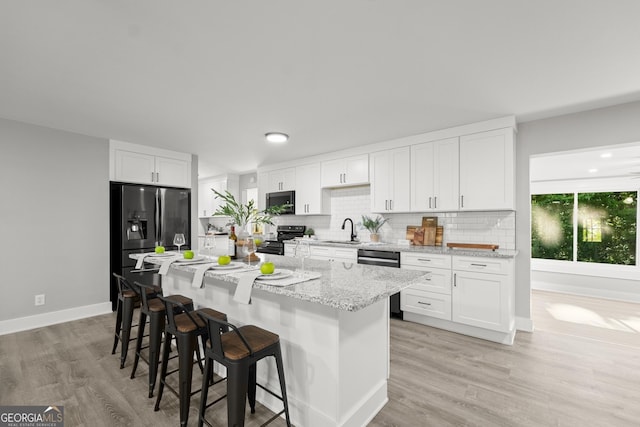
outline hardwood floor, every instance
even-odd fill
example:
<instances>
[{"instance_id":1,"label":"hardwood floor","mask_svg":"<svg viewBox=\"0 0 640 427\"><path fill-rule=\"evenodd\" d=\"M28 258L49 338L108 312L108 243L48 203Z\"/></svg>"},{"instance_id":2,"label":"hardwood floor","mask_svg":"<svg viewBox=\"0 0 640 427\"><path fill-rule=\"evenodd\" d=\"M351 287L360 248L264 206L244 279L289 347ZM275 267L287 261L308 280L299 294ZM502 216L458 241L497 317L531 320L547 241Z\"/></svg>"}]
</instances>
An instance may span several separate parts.
<instances>
[{"instance_id":1,"label":"hardwood floor","mask_svg":"<svg viewBox=\"0 0 640 427\"><path fill-rule=\"evenodd\" d=\"M640 305L613 302L534 291L533 305L536 330L533 334L518 332L514 346L505 346L412 323L392 320L391 375L389 386L389 402L369 425L378 426L638 426L640 417ZM114 315L105 315L0 337L0 405L64 405L66 426L173 426L178 424L178 400L172 395L166 393L159 412L153 412L154 399L146 398L146 365L141 362L136 379L129 379L132 357L128 358L126 368L118 370L118 356L110 354ZM247 426L257 426L270 417L271 413L259 404L256 415L247 415ZM216 425L226 426L226 407L222 403L211 413ZM192 399L189 425L196 425L196 408L200 397L196 395ZM285 422L277 419L272 426L283 426Z\"/></svg>"}]
</instances>

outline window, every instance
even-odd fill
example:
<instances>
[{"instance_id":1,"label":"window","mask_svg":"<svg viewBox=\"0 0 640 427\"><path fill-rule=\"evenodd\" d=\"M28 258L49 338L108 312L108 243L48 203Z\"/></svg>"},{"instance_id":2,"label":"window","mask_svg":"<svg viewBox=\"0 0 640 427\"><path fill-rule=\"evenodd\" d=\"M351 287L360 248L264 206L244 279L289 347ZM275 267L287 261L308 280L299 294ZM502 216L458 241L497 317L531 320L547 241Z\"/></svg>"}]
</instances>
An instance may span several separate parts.
<instances>
[{"instance_id":1,"label":"window","mask_svg":"<svg viewBox=\"0 0 640 427\"><path fill-rule=\"evenodd\" d=\"M532 257L537 258L563 260L573 260L573 227L574 193L556 194L533 195L531 200L532 208L532 227L531 231L532 251Z\"/></svg>"},{"instance_id":2,"label":"window","mask_svg":"<svg viewBox=\"0 0 640 427\"><path fill-rule=\"evenodd\" d=\"M597 192L593 193L576 193L532 195L531 203L532 207L532 257L537 258L621 265L636 265L637 192Z\"/></svg>"},{"instance_id":3,"label":"window","mask_svg":"<svg viewBox=\"0 0 640 427\"><path fill-rule=\"evenodd\" d=\"M635 265L636 253L636 234L637 192L601 192L599 193L581 193L577 194L578 208L578 234L580 238L577 243L577 261L612 264Z\"/></svg>"}]
</instances>

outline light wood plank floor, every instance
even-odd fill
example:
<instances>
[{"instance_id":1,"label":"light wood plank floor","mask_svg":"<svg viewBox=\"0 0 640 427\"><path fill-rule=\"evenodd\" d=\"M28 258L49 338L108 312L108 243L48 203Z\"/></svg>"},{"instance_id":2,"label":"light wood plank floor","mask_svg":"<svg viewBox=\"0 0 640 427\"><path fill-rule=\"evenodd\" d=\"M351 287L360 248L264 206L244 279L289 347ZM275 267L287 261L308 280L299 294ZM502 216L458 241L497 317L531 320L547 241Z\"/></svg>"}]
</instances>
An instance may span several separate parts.
<instances>
[{"instance_id":1,"label":"light wood plank floor","mask_svg":"<svg viewBox=\"0 0 640 427\"><path fill-rule=\"evenodd\" d=\"M505 346L407 322L392 320L391 375L389 386L389 402L369 425L378 426L639 426L640 420L640 305L605 301L536 291L533 295L533 308L536 331L532 334L518 332L514 346ZM172 394L165 394L160 412L153 412L154 399L146 399L146 366L141 362L136 379L129 379L131 357L124 370L118 369L118 356L110 354L114 315L105 315L0 337L0 405L65 405L66 426L173 426L178 424L178 401ZM247 426L260 426L271 414L259 405L256 414L247 416ZM216 425L226 426L226 406L220 405L211 413ZM189 425L196 425L196 408L200 398L193 396ZM271 425L285 425L281 419Z\"/></svg>"}]
</instances>

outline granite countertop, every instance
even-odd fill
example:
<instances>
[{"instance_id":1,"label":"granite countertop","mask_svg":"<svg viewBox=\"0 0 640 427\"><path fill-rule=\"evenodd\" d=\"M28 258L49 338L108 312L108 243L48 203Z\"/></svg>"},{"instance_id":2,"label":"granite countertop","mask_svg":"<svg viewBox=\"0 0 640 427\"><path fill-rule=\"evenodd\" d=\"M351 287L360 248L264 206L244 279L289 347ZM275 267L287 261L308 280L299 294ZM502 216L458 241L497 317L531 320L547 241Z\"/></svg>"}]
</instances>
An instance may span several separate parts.
<instances>
[{"instance_id":1,"label":"granite countertop","mask_svg":"<svg viewBox=\"0 0 640 427\"><path fill-rule=\"evenodd\" d=\"M424 276L425 272L384 267L318 260L306 259L304 264L305 270L323 273L320 278L288 286L278 287L256 282L253 286L253 290L257 289L271 293L327 306L346 311L357 311L400 291L419 281ZM297 270L301 268L301 259L276 255L259 254L264 261L271 261L276 265L276 269L284 269ZM219 275L209 271L205 273L205 285L208 277L234 284L238 284L238 278L233 274ZM199 265L181 265L173 262L169 274L174 269L188 273L194 273ZM151 264L161 264L162 260L147 259ZM132 254L131 258L137 258L137 254Z\"/></svg>"},{"instance_id":2,"label":"granite countertop","mask_svg":"<svg viewBox=\"0 0 640 427\"><path fill-rule=\"evenodd\" d=\"M373 243L369 242L353 243L346 242L342 243L331 241L326 241L306 238L300 239L312 245L337 247L348 248L378 250L383 251L412 252L451 255L496 258L515 258L518 252L517 250L510 250L502 249L494 250L452 249L445 246L427 246L401 245L389 243ZM295 245L298 239L285 241L285 244Z\"/></svg>"}]
</instances>

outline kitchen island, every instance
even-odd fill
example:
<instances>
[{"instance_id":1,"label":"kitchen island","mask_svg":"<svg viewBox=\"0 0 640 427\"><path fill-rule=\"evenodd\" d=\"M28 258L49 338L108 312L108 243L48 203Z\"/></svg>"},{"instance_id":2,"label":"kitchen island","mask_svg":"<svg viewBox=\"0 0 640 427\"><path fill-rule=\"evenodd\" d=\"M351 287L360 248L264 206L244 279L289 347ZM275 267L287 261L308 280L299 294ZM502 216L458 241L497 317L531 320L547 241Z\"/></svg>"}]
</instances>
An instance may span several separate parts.
<instances>
[{"instance_id":1,"label":"kitchen island","mask_svg":"<svg viewBox=\"0 0 640 427\"><path fill-rule=\"evenodd\" d=\"M321 273L320 278L284 287L255 283L252 290L251 304L238 303L233 298L238 280L233 274L217 275L211 272L206 272L202 288L192 288L193 273L198 266L172 264L168 274L163 276L162 285L165 294L179 293L191 297L198 306L212 308L226 313L233 324L254 324L278 334L281 341L292 423L298 426L365 426L387 402L387 382L389 375L389 296L409 286L423 276L424 272L308 259L303 263L306 270ZM258 382L278 392L279 388L275 363L268 359L258 365ZM301 259L270 255L261 255L261 259L274 262L278 269L301 269ZM283 407L280 401L259 389L257 399L276 413Z\"/></svg>"}]
</instances>

